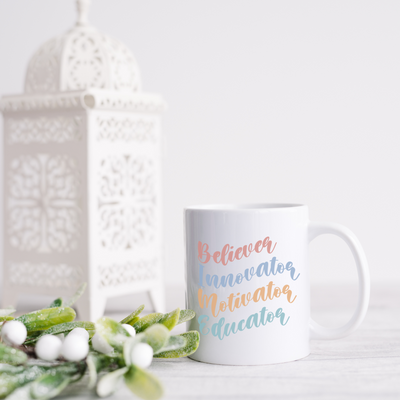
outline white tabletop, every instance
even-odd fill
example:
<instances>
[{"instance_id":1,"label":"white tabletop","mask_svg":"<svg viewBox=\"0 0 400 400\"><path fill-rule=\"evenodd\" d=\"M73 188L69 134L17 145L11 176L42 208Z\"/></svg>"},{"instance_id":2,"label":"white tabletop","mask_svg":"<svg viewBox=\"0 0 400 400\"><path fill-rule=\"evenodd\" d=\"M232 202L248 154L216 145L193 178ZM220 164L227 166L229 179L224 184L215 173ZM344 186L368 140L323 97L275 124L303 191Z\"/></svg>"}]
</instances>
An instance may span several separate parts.
<instances>
[{"instance_id":1,"label":"white tabletop","mask_svg":"<svg viewBox=\"0 0 400 400\"><path fill-rule=\"evenodd\" d=\"M393 285L372 287L371 302L366 319L358 330L347 338L333 341L311 341L311 356L299 361L274 365L251 367L225 366L213 365L196 362L186 358L173 360L155 360L149 370L158 376L165 386L165 400L180 399L190 400L213 399L335 399L400 399L400 290ZM357 288L332 286L312 290L312 314L317 321L325 325L334 326L346 322L354 308L357 296ZM176 288L168 293L168 308L183 306L183 289ZM131 399L135 398L125 386L114 395L113 400ZM86 390L77 393L74 389L66 398L83 399L95 396ZM109 308L109 315L119 317L122 313Z\"/></svg>"}]
</instances>

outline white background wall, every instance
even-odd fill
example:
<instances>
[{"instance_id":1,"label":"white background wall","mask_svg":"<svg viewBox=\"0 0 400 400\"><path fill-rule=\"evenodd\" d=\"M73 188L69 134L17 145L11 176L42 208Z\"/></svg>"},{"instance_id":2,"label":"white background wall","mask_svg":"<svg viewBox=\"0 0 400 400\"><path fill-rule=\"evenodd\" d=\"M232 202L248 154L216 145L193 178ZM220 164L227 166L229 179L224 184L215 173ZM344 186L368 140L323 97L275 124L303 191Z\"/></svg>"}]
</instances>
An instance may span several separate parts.
<instances>
[{"instance_id":1,"label":"white background wall","mask_svg":"<svg viewBox=\"0 0 400 400\"><path fill-rule=\"evenodd\" d=\"M160 92L170 104L164 119L166 146L164 181L166 254L166 279L169 284L183 281L183 207L190 204L222 202L298 202L309 204L311 219L332 221L344 224L354 231L364 246L370 265L373 282L400 282L399 248L400 206L399 172L400 168L400 1L373 1L152 0L93 0L89 20L102 31L120 39L132 49L142 69L143 84L145 91ZM68 29L75 20L75 3L71 0L0 0L0 95L22 92L26 65L31 55L45 40ZM350 252L340 240L333 237L322 237L311 245L312 279L314 283L356 282L356 274Z\"/></svg>"}]
</instances>

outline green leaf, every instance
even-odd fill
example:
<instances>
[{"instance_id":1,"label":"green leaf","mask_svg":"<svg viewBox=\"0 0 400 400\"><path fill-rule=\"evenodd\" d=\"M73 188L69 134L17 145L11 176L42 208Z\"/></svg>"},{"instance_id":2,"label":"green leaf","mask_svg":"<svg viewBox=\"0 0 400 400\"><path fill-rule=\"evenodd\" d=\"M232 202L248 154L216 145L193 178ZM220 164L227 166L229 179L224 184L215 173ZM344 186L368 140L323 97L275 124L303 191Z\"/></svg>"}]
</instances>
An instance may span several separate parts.
<instances>
[{"instance_id":1,"label":"green leaf","mask_svg":"<svg viewBox=\"0 0 400 400\"><path fill-rule=\"evenodd\" d=\"M145 339L141 341L149 344L152 348L155 353L162 348L166 343L170 335L168 328L161 324L155 324L146 329L143 333Z\"/></svg>"},{"instance_id":2,"label":"green leaf","mask_svg":"<svg viewBox=\"0 0 400 400\"><path fill-rule=\"evenodd\" d=\"M0 317L3 317L8 316L16 312L17 311L13 308L11 307L8 307L10 308L0 309Z\"/></svg>"},{"instance_id":3,"label":"green leaf","mask_svg":"<svg viewBox=\"0 0 400 400\"><path fill-rule=\"evenodd\" d=\"M89 333L89 337L93 336L95 331L95 325L93 322L85 321L76 321L74 322L68 322L55 325L44 331L40 331L38 336L32 338L28 338L24 344L27 345L31 345L37 342L42 336L50 334L53 335L57 335L61 333L68 333L74 329L74 328L79 327L86 329Z\"/></svg>"},{"instance_id":4,"label":"green leaf","mask_svg":"<svg viewBox=\"0 0 400 400\"><path fill-rule=\"evenodd\" d=\"M127 324L132 325L140 319L138 316L143 310L145 306L143 305L141 305L134 311L120 322L122 324Z\"/></svg>"},{"instance_id":5,"label":"green leaf","mask_svg":"<svg viewBox=\"0 0 400 400\"><path fill-rule=\"evenodd\" d=\"M142 342L140 341L144 338L144 334L140 333L134 337L129 338L124 344L123 350L123 354L125 365L129 366L132 364L131 357L132 352L133 348L136 344Z\"/></svg>"},{"instance_id":6,"label":"green leaf","mask_svg":"<svg viewBox=\"0 0 400 400\"><path fill-rule=\"evenodd\" d=\"M156 354L169 351L176 350L180 349L186 346L187 341L185 337L177 335L173 335L175 336L170 336L168 340L161 349L160 349L156 352L153 353Z\"/></svg>"},{"instance_id":7,"label":"green leaf","mask_svg":"<svg viewBox=\"0 0 400 400\"><path fill-rule=\"evenodd\" d=\"M63 305L63 300L62 298L58 298L56 299L50 304L49 308L60 307Z\"/></svg>"},{"instance_id":8,"label":"green leaf","mask_svg":"<svg viewBox=\"0 0 400 400\"><path fill-rule=\"evenodd\" d=\"M199 345L200 336L198 331L190 331L176 336L181 336L185 338L187 342L184 347L176 350L167 351L159 353L153 356L156 358L175 358L184 357L194 353L197 349Z\"/></svg>"},{"instance_id":9,"label":"green leaf","mask_svg":"<svg viewBox=\"0 0 400 400\"><path fill-rule=\"evenodd\" d=\"M163 389L162 385L158 379L154 376L146 371L134 365L131 365L128 371L125 375L125 383L128 388L136 395L141 398L145 400L157 400L161 398L163 394Z\"/></svg>"},{"instance_id":10,"label":"green leaf","mask_svg":"<svg viewBox=\"0 0 400 400\"><path fill-rule=\"evenodd\" d=\"M123 379L124 374L128 371L128 367L124 367L109 373L103 376L98 383L96 391L99 397L104 397L109 396L115 392L118 388Z\"/></svg>"},{"instance_id":11,"label":"green leaf","mask_svg":"<svg viewBox=\"0 0 400 400\"><path fill-rule=\"evenodd\" d=\"M188 309L186 310L180 310L180 314L178 323L176 324L180 324L188 321L194 318L195 316L195 312L192 310Z\"/></svg>"},{"instance_id":12,"label":"green leaf","mask_svg":"<svg viewBox=\"0 0 400 400\"><path fill-rule=\"evenodd\" d=\"M97 354L95 353L91 353L87 356L86 360L87 368L89 376L88 388L91 389L95 387L97 380L98 373L101 368L101 362Z\"/></svg>"},{"instance_id":13,"label":"green leaf","mask_svg":"<svg viewBox=\"0 0 400 400\"><path fill-rule=\"evenodd\" d=\"M97 381L98 371L99 365L100 363L96 356L92 353L89 353L89 354L86 359L87 369L89 377L88 388L92 390L95 386Z\"/></svg>"},{"instance_id":14,"label":"green leaf","mask_svg":"<svg viewBox=\"0 0 400 400\"><path fill-rule=\"evenodd\" d=\"M0 399L7 397L11 393L17 388L35 380L48 371L49 367L40 367L35 365L28 367L24 368L19 372L6 372L0 369ZM13 368L19 368L18 366Z\"/></svg>"},{"instance_id":15,"label":"green leaf","mask_svg":"<svg viewBox=\"0 0 400 400\"><path fill-rule=\"evenodd\" d=\"M154 353L159 351L167 342L170 334L168 328L161 324L155 324L150 327L143 332L138 334L134 337L129 338L124 345L123 352L124 358L126 365L131 365L131 356L133 348L137 343L145 343L149 344L152 348Z\"/></svg>"},{"instance_id":16,"label":"green leaf","mask_svg":"<svg viewBox=\"0 0 400 400\"><path fill-rule=\"evenodd\" d=\"M31 331L27 337L26 342L25 340L24 344L28 344L27 343L41 335L43 331Z\"/></svg>"},{"instance_id":17,"label":"green leaf","mask_svg":"<svg viewBox=\"0 0 400 400\"><path fill-rule=\"evenodd\" d=\"M85 290L87 286L87 283L82 283L73 296L69 300L65 302L65 306L71 307L69 306L71 306L81 297Z\"/></svg>"},{"instance_id":18,"label":"green leaf","mask_svg":"<svg viewBox=\"0 0 400 400\"><path fill-rule=\"evenodd\" d=\"M13 320L14 320L14 317L10 316L0 316L0 322L8 321Z\"/></svg>"},{"instance_id":19,"label":"green leaf","mask_svg":"<svg viewBox=\"0 0 400 400\"><path fill-rule=\"evenodd\" d=\"M137 334L143 331L152 325L156 323L163 317L163 313L153 313L145 316L141 318L136 322L132 325L135 329Z\"/></svg>"},{"instance_id":20,"label":"green leaf","mask_svg":"<svg viewBox=\"0 0 400 400\"><path fill-rule=\"evenodd\" d=\"M30 394L33 399L42 400L46 400L56 396L61 393L70 382L71 380L71 376L66 375L62 372L49 373L45 374L35 380L31 386Z\"/></svg>"},{"instance_id":21,"label":"green leaf","mask_svg":"<svg viewBox=\"0 0 400 400\"><path fill-rule=\"evenodd\" d=\"M50 367L52 373L55 369L58 372L69 375L75 377L73 376L81 375L86 369L86 362L84 361L81 361L77 362L65 362L61 363L58 365Z\"/></svg>"},{"instance_id":22,"label":"green leaf","mask_svg":"<svg viewBox=\"0 0 400 400\"><path fill-rule=\"evenodd\" d=\"M28 358L26 354L24 352L12 347L7 346L1 343L0 344L0 363L5 363L13 365L18 365L25 364Z\"/></svg>"},{"instance_id":23,"label":"green leaf","mask_svg":"<svg viewBox=\"0 0 400 400\"><path fill-rule=\"evenodd\" d=\"M32 400L32 398L30 394L30 390L33 383L33 382L29 383L24 385L25 386L20 387L15 390L8 396L7 395L7 400Z\"/></svg>"},{"instance_id":24,"label":"green leaf","mask_svg":"<svg viewBox=\"0 0 400 400\"><path fill-rule=\"evenodd\" d=\"M4 372L0 374L0 399L2 399L6 397L11 393L19 386L18 381L18 377L9 373Z\"/></svg>"},{"instance_id":25,"label":"green leaf","mask_svg":"<svg viewBox=\"0 0 400 400\"><path fill-rule=\"evenodd\" d=\"M90 352L86 360L87 368L89 375L89 381L88 386L91 390L96 384L97 380L97 376L100 371L106 371L111 369L115 369L117 367L121 367L125 366L124 360L120 357L116 357L110 356L96 352Z\"/></svg>"},{"instance_id":26,"label":"green leaf","mask_svg":"<svg viewBox=\"0 0 400 400\"><path fill-rule=\"evenodd\" d=\"M131 336L121 324L107 317L103 317L98 320L96 324L96 332L100 334L112 347L118 351L122 351L123 345L127 339Z\"/></svg>"},{"instance_id":27,"label":"green leaf","mask_svg":"<svg viewBox=\"0 0 400 400\"><path fill-rule=\"evenodd\" d=\"M56 307L52 308L44 309L25 314L15 319L23 323L27 327L28 334L34 331L44 330L61 323L73 321L75 319L76 315L75 311L69 307Z\"/></svg>"},{"instance_id":28,"label":"green leaf","mask_svg":"<svg viewBox=\"0 0 400 400\"><path fill-rule=\"evenodd\" d=\"M180 308L177 308L171 312L164 315L158 322L159 323L164 325L171 331L176 325L177 324L180 317Z\"/></svg>"},{"instance_id":29,"label":"green leaf","mask_svg":"<svg viewBox=\"0 0 400 400\"><path fill-rule=\"evenodd\" d=\"M24 366L12 366L14 365L0 363L0 374L4 372L8 372L13 374L17 374L23 372L25 368Z\"/></svg>"}]
</instances>

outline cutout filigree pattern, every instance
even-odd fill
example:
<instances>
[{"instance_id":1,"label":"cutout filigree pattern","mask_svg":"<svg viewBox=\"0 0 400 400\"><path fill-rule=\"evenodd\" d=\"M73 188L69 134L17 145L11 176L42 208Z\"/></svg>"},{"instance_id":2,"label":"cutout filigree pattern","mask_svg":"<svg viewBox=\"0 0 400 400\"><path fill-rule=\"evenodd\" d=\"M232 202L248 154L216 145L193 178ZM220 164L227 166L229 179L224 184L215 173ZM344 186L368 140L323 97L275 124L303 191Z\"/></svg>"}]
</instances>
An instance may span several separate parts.
<instances>
[{"instance_id":1,"label":"cutout filigree pattern","mask_svg":"<svg viewBox=\"0 0 400 400\"><path fill-rule=\"evenodd\" d=\"M128 92L135 92L140 91L140 74L139 69L133 56L129 49L124 45L118 41L107 36L103 36L102 38L105 49L108 55L109 55L111 71L111 78L112 88L117 91Z\"/></svg>"},{"instance_id":2,"label":"cutout filigree pattern","mask_svg":"<svg viewBox=\"0 0 400 400\"><path fill-rule=\"evenodd\" d=\"M125 142L130 142L134 141L139 142L155 142L156 138L155 133L155 125L154 121L141 119L130 117L114 117L116 116L108 117L100 116L96 118L97 130L97 137L99 141L107 141L116 142L120 141Z\"/></svg>"},{"instance_id":3,"label":"cutout filigree pattern","mask_svg":"<svg viewBox=\"0 0 400 400\"><path fill-rule=\"evenodd\" d=\"M46 143L53 142L62 143L70 141L79 140L82 138L82 127L83 119L79 116L66 116L60 115L55 117L17 118L7 118L5 121L6 132L8 132L8 139L9 143L21 143L25 144L34 143Z\"/></svg>"},{"instance_id":4,"label":"cutout filigree pattern","mask_svg":"<svg viewBox=\"0 0 400 400\"><path fill-rule=\"evenodd\" d=\"M143 260L136 262L129 262L121 264L115 264L107 266L99 266L99 284L100 288L116 287L138 282L155 279L157 276L158 265L156 258L151 260Z\"/></svg>"},{"instance_id":5,"label":"cutout filigree pattern","mask_svg":"<svg viewBox=\"0 0 400 400\"><path fill-rule=\"evenodd\" d=\"M35 54L30 61L26 77L25 92L30 93L45 93L69 90L79 90L91 88L109 89L121 92L136 92L140 90L140 72L134 57L128 48L118 41L102 34L92 27L82 27L76 26L64 35L54 38L43 45Z\"/></svg>"},{"instance_id":6,"label":"cutout filigree pattern","mask_svg":"<svg viewBox=\"0 0 400 400\"><path fill-rule=\"evenodd\" d=\"M155 193L155 170L154 161L150 158L146 156L110 155L102 160L100 164L99 177L99 183L100 191L99 195L102 202L115 203L128 200L134 203L140 201L153 200Z\"/></svg>"},{"instance_id":7,"label":"cutout filigree pattern","mask_svg":"<svg viewBox=\"0 0 400 400\"><path fill-rule=\"evenodd\" d=\"M94 90L88 91L87 96L93 97L93 103L96 109L101 110L116 110L151 114L155 113L159 114L165 110L166 104L159 96L153 95L139 96L135 94L130 95L108 90ZM0 111L13 112L40 110L73 109L82 110L88 107L84 102L81 96L71 93L62 92L52 95L48 95L12 96L6 96L0 99Z\"/></svg>"},{"instance_id":8,"label":"cutout filigree pattern","mask_svg":"<svg viewBox=\"0 0 400 400\"><path fill-rule=\"evenodd\" d=\"M25 262L23 263L9 263L9 282L14 285L34 287L55 288L75 289L81 284L83 277L83 273L82 268L65 264L52 265L45 263L34 264L34 263Z\"/></svg>"},{"instance_id":9,"label":"cutout filigree pattern","mask_svg":"<svg viewBox=\"0 0 400 400\"><path fill-rule=\"evenodd\" d=\"M116 92L96 92L96 109L133 111L140 113L162 113L166 108L166 103L158 96L145 96L138 97L134 95L130 96Z\"/></svg>"},{"instance_id":10,"label":"cutout filigree pattern","mask_svg":"<svg viewBox=\"0 0 400 400\"><path fill-rule=\"evenodd\" d=\"M8 225L9 240L12 246L23 251L36 251L41 253L58 252L69 252L77 247L80 228L80 210L78 204L80 192L80 176L76 161L70 157L65 155L50 156L46 153L34 156L25 155L12 159L9 172Z\"/></svg>"},{"instance_id":11,"label":"cutout filigree pattern","mask_svg":"<svg viewBox=\"0 0 400 400\"><path fill-rule=\"evenodd\" d=\"M62 37L57 37L48 41L42 46L39 49L30 60L28 67L25 84L25 93L45 93L59 91L60 71L60 63L63 45L64 42Z\"/></svg>"},{"instance_id":12,"label":"cutout filigree pattern","mask_svg":"<svg viewBox=\"0 0 400 400\"><path fill-rule=\"evenodd\" d=\"M0 99L0 107L1 111L12 112L28 111L66 109L77 109L81 110L84 109L80 95L74 95L62 93L64 94L44 95L16 96L6 96Z\"/></svg>"},{"instance_id":13,"label":"cutout filigree pattern","mask_svg":"<svg viewBox=\"0 0 400 400\"><path fill-rule=\"evenodd\" d=\"M109 204L101 206L99 211L100 225L100 242L103 247L112 250L124 250L137 248L139 246L146 245L154 240L154 231L155 227L154 220L155 219L154 206L134 206L136 205L126 206Z\"/></svg>"},{"instance_id":14,"label":"cutout filigree pattern","mask_svg":"<svg viewBox=\"0 0 400 400\"><path fill-rule=\"evenodd\" d=\"M100 223L99 230L101 247L113 250L119 250L132 249L152 242L155 237L156 212L155 207L155 168L153 160L144 156L134 157L130 156L117 155L104 158L100 163L99 184L99 219Z\"/></svg>"},{"instance_id":15,"label":"cutout filigree pattern","mask_svg":"<svg viewBox=\"0 0 400 400\"><path fill-rule=\"evenodd\" d=\"M70 34L66 43L65 54L63 60L63 66L65 70L61 84L63 90L78 90L92 87L97 88L105 88L109 87L108 66L106 60L107 55L102 46L99 46L99 39L90 32L83 30L77 29Z\"/></svg>"}]
</instances>

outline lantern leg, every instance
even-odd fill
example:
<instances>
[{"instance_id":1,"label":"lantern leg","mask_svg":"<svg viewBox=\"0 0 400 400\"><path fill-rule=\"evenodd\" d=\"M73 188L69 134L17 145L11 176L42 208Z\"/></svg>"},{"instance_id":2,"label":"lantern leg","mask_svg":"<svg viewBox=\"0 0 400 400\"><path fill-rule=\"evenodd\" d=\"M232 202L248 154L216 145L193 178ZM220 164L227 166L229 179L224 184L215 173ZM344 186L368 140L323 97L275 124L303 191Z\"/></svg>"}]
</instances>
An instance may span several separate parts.
<instances>
[{"instance_id":1,"label":"lantern leg","mask_svg":"<svg viewBox=\"0 0 400 400\"><path fill-rule=\"evenodd\" d=\"M3 285L2 306L4 308L11 306L15 308L16 308L18 300L18 293L16 290L12 290L6 289L5 284Z\"/></svg>"},{"instance_id":2,"label":"lantern leg","mask_svg":"<svg viewBox=\"0 0 400 400\"><path fill-rule=\"evenodd\" d=\"M96 322L99 318L103 317L106 305L107 298L97 293L95 294L84 293L82 297L77 301L76 306L79 320L91 321Z\"/></svg>"},{"instance_id":3,"label":"lantern leg","mask_svg":"<svg viewBox=\"0 0 400 400\"><path fill-rule=\"evenodd\" d=\"M156 285L149 291L150 299L154 308L155 312L159 312L164 313L166 312L165 298L165 294L164 285L161 283Z\"/></svg>"}]
</instances>

